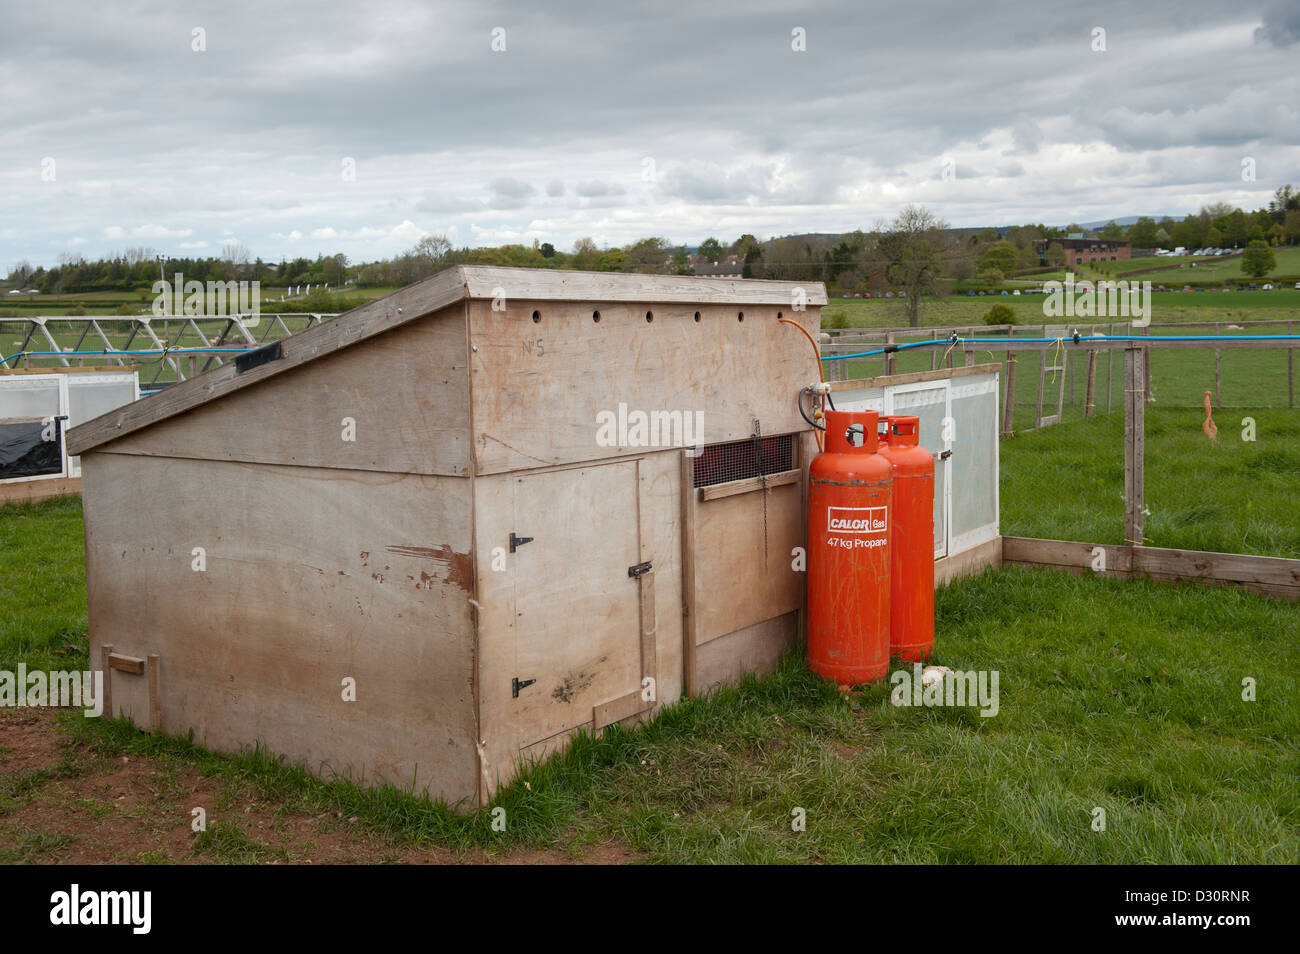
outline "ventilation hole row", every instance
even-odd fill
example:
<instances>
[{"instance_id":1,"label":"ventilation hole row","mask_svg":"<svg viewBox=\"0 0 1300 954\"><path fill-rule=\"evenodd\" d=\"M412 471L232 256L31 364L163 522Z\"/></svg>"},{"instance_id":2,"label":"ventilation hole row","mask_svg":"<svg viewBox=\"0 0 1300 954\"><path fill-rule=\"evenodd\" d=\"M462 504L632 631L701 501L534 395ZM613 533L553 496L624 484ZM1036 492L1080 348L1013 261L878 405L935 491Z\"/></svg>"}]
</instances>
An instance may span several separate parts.
<instances>
[{"instance_id":1,"label":"ventilation hole row","mask_svg":"<svg viewBox=\"0 0 1300 954\"><path fill-rule=\"evenodd\" d=\"M542 317L540 310L534 310L531 315L533 323L540 323ZM595 309L592 313L592 321L598 323L601 321L601 312ZM654 318L653 310L645 312L645 319L647 323L653 322ZM701 312L695 311L693 316L696 323L701 322L702 318ZM738 311L737 316L738 322L743 322L745 317L743 311ZM783 313L778 311L777 318L779 319L783 318Z\"/></svg>"}]
</instances>

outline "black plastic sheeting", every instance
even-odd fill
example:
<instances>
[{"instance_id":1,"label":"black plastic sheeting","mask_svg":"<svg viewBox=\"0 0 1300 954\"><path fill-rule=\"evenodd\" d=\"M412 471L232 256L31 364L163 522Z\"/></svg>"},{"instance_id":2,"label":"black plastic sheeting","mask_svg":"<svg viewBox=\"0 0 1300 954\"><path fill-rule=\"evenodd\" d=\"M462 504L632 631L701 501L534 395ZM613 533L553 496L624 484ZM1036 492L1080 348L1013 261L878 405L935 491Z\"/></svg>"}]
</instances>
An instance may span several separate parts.
<instances>
[{"instance_id":1,"label":"black plastic sheeting","mask_svg":"<svg viewBox=\"0 0 1300 954\"><path fill-rule=\"evenodd\" d=\"M56 420L52 424L40 421L0 424L0 479L62 474L63 468L61 422ZM44 440L52 425L55 440Z\"/></svg>"}]
</instances>

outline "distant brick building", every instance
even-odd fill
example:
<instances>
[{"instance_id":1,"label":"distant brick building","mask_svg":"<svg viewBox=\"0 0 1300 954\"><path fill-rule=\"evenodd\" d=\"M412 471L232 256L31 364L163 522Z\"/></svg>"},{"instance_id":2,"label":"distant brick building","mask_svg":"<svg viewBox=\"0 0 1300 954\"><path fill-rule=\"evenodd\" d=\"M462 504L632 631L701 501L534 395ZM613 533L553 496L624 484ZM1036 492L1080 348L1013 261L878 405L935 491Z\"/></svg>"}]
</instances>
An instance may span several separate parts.
<instances>
[{"instance_id":1,"label":"distant brick building","mask_svg":"<svg viewBox=\"0 0 1300 954\"><path fill-rule=\"evenodd\" d=\"M1048 264L1046 255L1048 247L1053 243L1060 243L1065 253L1065 265L1067 266L1105 261L1116 261L1131 259L1131 246L1126 240L1090 238L1075 233L1067 238L1050 239L1040 242L1040 259L1044 265Z\"/></svg>"}]
</instances>

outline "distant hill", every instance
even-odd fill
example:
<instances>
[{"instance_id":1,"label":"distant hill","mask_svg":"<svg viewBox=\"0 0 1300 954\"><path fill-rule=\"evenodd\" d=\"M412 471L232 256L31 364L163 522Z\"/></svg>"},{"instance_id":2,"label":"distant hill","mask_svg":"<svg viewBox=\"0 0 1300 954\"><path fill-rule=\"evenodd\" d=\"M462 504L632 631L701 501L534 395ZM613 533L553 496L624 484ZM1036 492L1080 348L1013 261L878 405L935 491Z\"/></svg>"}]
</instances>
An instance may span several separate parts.
<instances>
[{"instance_id":1,"label":"distant hill","mask_svg":"<svg viewBox=\"0 0 1300 954\"><path fill-rule=\"evenodd\" d=\"M1085 229L1098 229L1103 228L1112 221L1121 226L1127 226L1136 223L1141 216L1134 215L1119 218L1099 220L1081 223L1078 223ZM1158 221L1164 216L1154 215L1148 217Z\"/></svg>"}]
</instances>

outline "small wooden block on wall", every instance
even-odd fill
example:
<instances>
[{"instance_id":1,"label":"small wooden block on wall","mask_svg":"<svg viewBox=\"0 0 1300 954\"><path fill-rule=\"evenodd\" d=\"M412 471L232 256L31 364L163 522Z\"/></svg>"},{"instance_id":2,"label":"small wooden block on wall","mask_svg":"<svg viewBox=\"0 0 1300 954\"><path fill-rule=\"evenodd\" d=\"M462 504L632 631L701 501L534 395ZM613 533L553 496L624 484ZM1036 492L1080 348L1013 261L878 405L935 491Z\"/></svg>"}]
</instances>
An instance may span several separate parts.
<instances>
[{"instance_id":1,"label":"small wooden block on wall","mask_svg":"<svg viewBox=\"0 0 1300 954\"><path fill-rule=\"evenodd\" d=\"M609 725L630 717L651 707L643 699L639 689L625 695L593 707L593 728L597 732Z\"/></svg>"}]
</instances>

